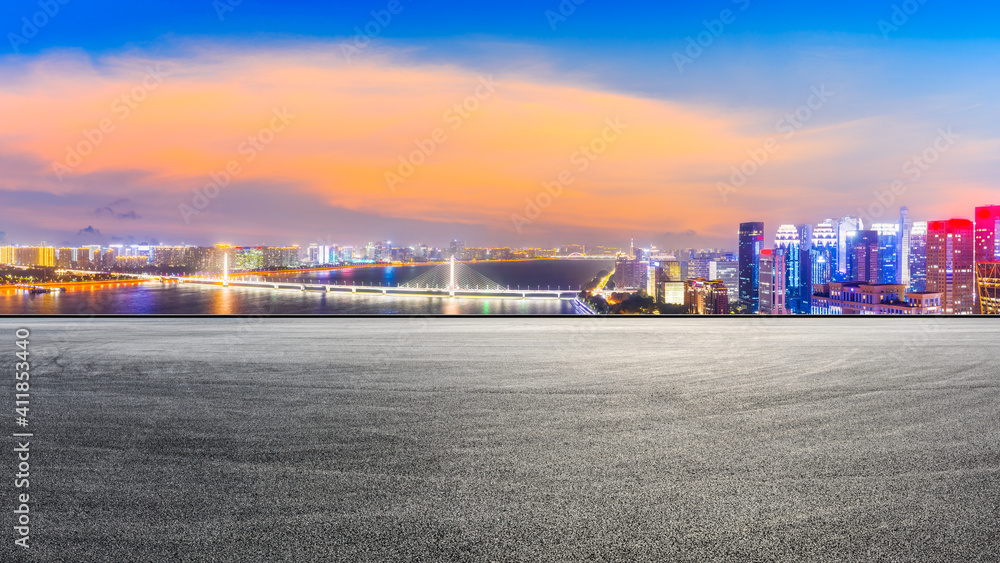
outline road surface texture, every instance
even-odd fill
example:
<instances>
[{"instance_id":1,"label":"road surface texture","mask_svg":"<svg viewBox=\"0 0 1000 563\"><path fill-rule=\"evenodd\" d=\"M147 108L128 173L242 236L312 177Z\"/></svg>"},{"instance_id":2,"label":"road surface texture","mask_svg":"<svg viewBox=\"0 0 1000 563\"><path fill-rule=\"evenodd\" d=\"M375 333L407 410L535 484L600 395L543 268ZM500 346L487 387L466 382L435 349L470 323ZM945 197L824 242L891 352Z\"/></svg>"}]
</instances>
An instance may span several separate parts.
<instances>
[{"instance_id":1,"label":"road surface texture","mask_svg":"<svg viewBox=\"0 0 1000 563\"><path fill-rule=\"evenodd\" d=\"M594 318L180 319L0 319L13 369L15 328L31 329L31 549L13 547L13 413L2 458L5 535L0 561L997 561L1000 549L1000 322L984 319L622 319ZM9 375L2 398L13 412L13 380Z\"/></svg>"}]
</instances>

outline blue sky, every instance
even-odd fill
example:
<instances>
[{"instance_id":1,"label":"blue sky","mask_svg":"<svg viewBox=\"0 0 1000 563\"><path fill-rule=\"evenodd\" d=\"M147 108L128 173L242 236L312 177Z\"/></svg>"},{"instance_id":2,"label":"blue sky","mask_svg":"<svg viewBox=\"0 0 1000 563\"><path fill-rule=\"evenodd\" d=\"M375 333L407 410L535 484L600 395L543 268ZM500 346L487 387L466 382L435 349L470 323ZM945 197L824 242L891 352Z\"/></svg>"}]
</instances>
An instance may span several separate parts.
<instances>
[{"instance_id":1,"label":"blue sky","mask_svg":"<svg viewBox=\"0 0 1000 563\"><path fill-rule=\"evenodd\" d=\"M436 2L421 0L401 0L402 12L382 33L387 38L418 40L482 36L535 43L563 43L596 42L602 45L657 44L682 39L699 31L702 21L716 19L723 9L734 9L740 14L730 33L762 38L804 33L853 34L882 38L879 20L891 22L895 6L912 11L912 6L920 6L890 37L902 39L953 40L996 38L1000 7L994 2L946 2L942 0L880 2L874 1L800 2L755 0L696 2L616 2L585 0L577 6L574 1ZM363 27L371 18L370 12L386 9L388 1L316 2L265 2L261 0L244 0L224 12L223 22L217 17L218 3L208 0L154 0L126 3L107 0L66 0L60 11L21 52L34 52L54 47L80 47L93 52L156 41L168 35L244 38L260 34L330 38L350 36L356 26ZM3 28L16 32L21 17L30 17L40 9L38 0L8 0L0 10ZM570 14L552 30L547 12Z\"/></svg>"}]
</instances>

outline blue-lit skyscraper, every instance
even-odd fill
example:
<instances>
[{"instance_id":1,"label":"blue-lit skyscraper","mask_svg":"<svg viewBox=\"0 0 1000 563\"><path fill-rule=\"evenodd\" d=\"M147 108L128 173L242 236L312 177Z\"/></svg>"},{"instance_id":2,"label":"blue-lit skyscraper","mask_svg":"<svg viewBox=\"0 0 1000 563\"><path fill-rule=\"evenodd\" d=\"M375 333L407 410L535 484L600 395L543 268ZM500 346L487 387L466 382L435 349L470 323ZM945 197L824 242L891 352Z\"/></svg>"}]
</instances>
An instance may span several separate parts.
<instances>
[{"instance_id":1,"label":"blue-lit skyscraper","mask_svg":"<svg viewBox=\"0 0 1000 563\"><path fill-rule=\"evenodd\" d=\"M874 230L848 232L847 240L848 246L847 261L848 281L878 283L880 279L879 242L879 234Z\"/></svg>"},{"instance_id":2,"label":"blue-lit skyscraper","mask_svg":"<svg viewBox=\"0 0 1000 563\"><path fill-rule=\"evenodd\" d=\"M872 230L878 232L879 248L879 274L878 283L889 284L897 283L898 267L898 233L899 225L896 223L878 223L872 225Z\"/></svg>"},{"instance_id":3,"label":"blue-lit skyscraper","mask_svg":"<svg viewBox=\"0 0 1000 563\"><path fill-rule=\"evenodd\" d=\"M763 243L763 234L764 226L763 222L741 223L739 231L739 295L741 303L745 306L748 313L755 314L759 309L759 264Z\"/></svg>"},{"instance_id":4,"label":"blue-lit skyscraper","mask_svg":"<svg viewBox=\"0 0 1000 563\"><path fill-rule=\"evenodd\" d=\"M786 307L791 314L799 314L801 309L800 305L802 300L801 290L802 286L801 265L800 257L801 247L798 229L792 225L781 225L776 235L774 253L783 255L785 278L783 284L785 288L785 301Z\"/></svg>"}]
</instances>

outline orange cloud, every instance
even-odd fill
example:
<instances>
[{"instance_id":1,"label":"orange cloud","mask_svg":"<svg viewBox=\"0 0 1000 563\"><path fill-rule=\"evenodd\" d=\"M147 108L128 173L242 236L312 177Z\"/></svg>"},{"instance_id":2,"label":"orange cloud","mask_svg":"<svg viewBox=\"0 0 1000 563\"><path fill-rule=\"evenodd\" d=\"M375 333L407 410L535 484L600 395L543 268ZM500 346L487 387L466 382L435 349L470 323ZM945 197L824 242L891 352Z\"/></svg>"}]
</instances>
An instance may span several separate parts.
<instances>
[{"instance_id":1,"label":"orange cloud","mask_svg":"<svg viewBox=\"0 0 1000 563\"><path fill-rule=\"evenodd\" d=\"M147 188L175 192L177 204L191 204L194 191L228 168L238 171L220 197L238 197L242 185L267 182L319 198L331 206L392 217L414 217L431 221L475 223L506 230L552 226L654 232L715 229L721 235L746 218L751 189L733 196L739 205L721 198L717 184L771 135L759 114L633 96L513 74L482 74L454 66L402 64L387 56L345 63L335 47L261 52L206 46L188 56L162 59L125 55L95 63L68 55L50 55L18 68L11 83L0 87L6 122L0 149L29 154L52 165L49 189L69 193L79 189L74 179L99 172L137 170L149 175L139 185L121 186L123 194ZM799 170L857 145L857 139L836 130L805 132L771 156L761 177L778 179L763 202L818 189L778 173Z\"/></svg>"}]
</instances>

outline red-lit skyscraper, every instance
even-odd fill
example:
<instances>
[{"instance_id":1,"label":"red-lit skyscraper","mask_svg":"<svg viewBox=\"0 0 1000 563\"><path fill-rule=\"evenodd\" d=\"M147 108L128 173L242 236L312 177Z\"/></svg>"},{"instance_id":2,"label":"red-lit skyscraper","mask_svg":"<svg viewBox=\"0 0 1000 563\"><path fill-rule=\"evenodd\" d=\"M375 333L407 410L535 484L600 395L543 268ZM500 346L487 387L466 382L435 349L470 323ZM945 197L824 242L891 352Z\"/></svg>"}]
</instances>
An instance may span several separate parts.
<instances>
[{"instance_id":1,"label":"red-lit skyscraper","mask_svg":"<svg viewBox=\"0 0 1000 563\"><path fill-rule=\"evenodd\" d=\"M943 293L942 307L945 314L972 314L974 309L975 284L974 229L972 221L964 219L953 219L946 221L933 221L928 223L927 246L927 291Z\"/></svg>"},{"instance_id":2,"label":"red-lit skyscraper","mask_svg":"<svg viewBox=\"0 0 1000 563\"><path fill-rule=\"evenodd\" d=\"M1000 237L997 236L1000 229L1000 205L976 207L975 236L975 261L982 262L1000 261Z\"/></svg>"}]
</instances>

